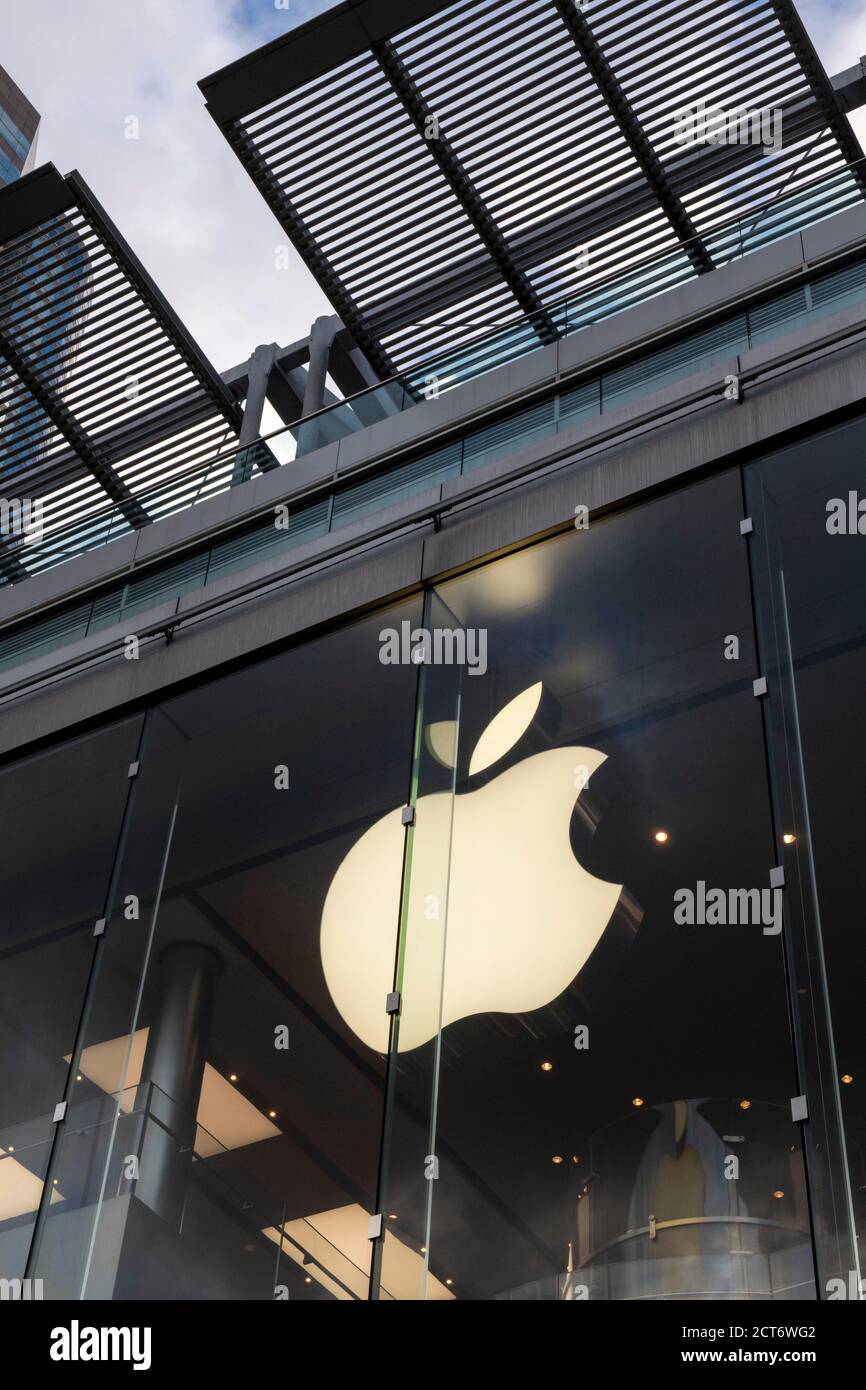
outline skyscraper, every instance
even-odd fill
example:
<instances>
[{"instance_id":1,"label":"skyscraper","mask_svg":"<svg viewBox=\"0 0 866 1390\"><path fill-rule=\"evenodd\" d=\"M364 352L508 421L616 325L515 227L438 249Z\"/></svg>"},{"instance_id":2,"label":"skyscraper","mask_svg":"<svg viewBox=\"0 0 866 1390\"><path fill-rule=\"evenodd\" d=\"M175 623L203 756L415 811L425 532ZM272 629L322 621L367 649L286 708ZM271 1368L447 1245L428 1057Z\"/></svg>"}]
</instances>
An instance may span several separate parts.
<instances>
[{"instance_id":1,"label":"skyscraper","mask_svg":"<svg viewBox=\"0 0 866 1390\"><path fill-rule=\"evenodd\" d=\"M40 115L0 65L0 187L10 184L34 166Z\"/></svg>"}]
</instances>

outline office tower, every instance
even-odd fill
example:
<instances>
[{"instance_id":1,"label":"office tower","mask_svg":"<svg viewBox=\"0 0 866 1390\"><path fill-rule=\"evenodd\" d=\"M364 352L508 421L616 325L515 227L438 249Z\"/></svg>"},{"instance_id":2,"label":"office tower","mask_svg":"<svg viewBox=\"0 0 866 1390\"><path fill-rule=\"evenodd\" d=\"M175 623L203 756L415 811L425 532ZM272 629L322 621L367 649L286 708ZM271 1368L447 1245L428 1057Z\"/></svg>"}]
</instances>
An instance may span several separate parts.
<instances>
[{"instance_id":1,"label":"office tower","mask_svg":"<svg viewBox=\"0 0 866 1390\"><path fill-rule=\"evenodd\" d=\"M39 122L39 115L4 69L0 66L0 187L7 185L29 171L34 166Z\"/></svg>"}]
</instances>

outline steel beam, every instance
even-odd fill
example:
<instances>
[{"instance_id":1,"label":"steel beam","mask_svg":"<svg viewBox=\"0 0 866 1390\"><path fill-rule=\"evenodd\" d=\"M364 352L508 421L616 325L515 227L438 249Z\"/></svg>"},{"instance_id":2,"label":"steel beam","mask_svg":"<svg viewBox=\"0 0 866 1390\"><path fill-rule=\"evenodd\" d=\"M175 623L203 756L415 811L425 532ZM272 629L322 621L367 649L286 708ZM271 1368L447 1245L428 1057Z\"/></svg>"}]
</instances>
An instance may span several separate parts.
<instances>
[{"instance_id":1,"label":"steel beam","mask_svg":"<svg viewBox=\"0 0 866 1390\"><path fill-rule=\"evenodd\" d=\"M847 161L851 164L863 159L863 151L839 104L831 80L827 75L792 0L767 0L805 73L829 129L842 150ZM866 197L866 178L859 167L856 174L861 189Z\"/></svg>"},{"instance_id":2,"label":"steel beam","mask_svg":"<svg viewBox=\"0 0 866 1390\"><path fill-rule=\"evenodd\" d=\"M835 74L831 79L831 84L837 101L844 112L860 108L866 104L866 61L862 56L858 63L842 72Z\"/></svg>"},{"instance_id":3,"label":"steel beam","mask_svg":"<svg viewBox=\"0 0 866 1390\"><path fill-rule=\"evenodd\" d=\"M430 111L407 68L390 39L373 43L372 50L381 68L447 183L460 203L498 270L525 314L538 318L534 327L541 343L552 343L559 337L553 321L528 277L514 259L507 241L452 146L434 112ZM437 131L435 137L430 136L431 127Z\"/></svg>"},{"instance_id":4,"label":"steel beam","mask_svg":"<svg viewBox=\"0 0 866 1390\"><path fill-rule=\"evenodd\" d=\"M681 243L688 243L684 248L697 273L705 273L714 269L714 263L681 200L667 179L664 168L587 22L569 0L550 0L573 40L643 174Z\"/></svg>"}]
</instances>

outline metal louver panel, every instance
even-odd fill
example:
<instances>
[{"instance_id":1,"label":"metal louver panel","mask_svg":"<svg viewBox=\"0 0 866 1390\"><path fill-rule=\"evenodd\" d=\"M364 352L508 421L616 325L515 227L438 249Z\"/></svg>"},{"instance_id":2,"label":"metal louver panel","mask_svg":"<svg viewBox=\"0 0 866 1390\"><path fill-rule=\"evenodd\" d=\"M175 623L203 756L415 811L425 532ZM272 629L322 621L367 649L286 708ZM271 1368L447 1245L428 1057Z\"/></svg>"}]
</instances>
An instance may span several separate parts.
<instances>
[{"instance_id":1,"label":"metal louver panel","mask_svg":"<svg viewBox=\"0 0 866 1390\"><path fill-rule=\"evenodd\" d=\"M188 334L77 173L63 177L49 164L0 192L0 492L41 504L43 540L56 531L60 550L75 554L96 533L114 537L175 509L176 479L238 441L241 409ZM6 578L23 578L29 573L27 544L4 536L4 552L14 563Z\"/></svg>"},{"instance_id":2,"label":"metal louver panel","mask_svg":"<svg viewBox=\"0 0 866 1390\"><path fill-rule=\"evenodd\" d=\"M838 170L831 212L864 197L863 175L845 170L863 156L790 0L667 0L592 0L586 7L574 0L347 1L201 83L212 115L356 339L384 375L451 353L471 353L473 338L529 314L524 329L542 343L565 331L561 302L578 295L591 315L593 297L616 293L632 303L711 268L815 217L808 185ZM728 111L779 109L783 144L771 153L754 144L677 143L677 112L702 100ZM741 225L721 235L717 229L740 218ZM659 255L651 274L640 266ZM765 208L777 197L785 212Z\"/></svg>"}]
</instances>

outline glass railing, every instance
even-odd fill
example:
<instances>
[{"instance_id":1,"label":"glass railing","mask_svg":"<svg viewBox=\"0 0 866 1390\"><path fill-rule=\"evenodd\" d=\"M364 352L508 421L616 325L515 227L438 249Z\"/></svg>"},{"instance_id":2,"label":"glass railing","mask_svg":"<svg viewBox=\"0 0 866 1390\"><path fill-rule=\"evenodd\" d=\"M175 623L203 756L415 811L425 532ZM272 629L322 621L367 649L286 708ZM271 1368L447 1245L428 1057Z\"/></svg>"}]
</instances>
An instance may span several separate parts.
<instances>
[{"instance_id":1,"label":"glass railing","mask_svg":"<svg viewBox=\"0 0 866 1390\"><path fill-rule=\"evenodd\" d=\"M133 491L153 523L222 493L263 472L278 467L468 383L489 372L531 354L553 340L573 336L694 278L696 239L640 261L614 275L587 270L585 288L539 313L481 333L463 343L461 347L343 400L328 403L322 410L243 448L221 453L201 465ZM699 242L716 267L727 265L795 231L813 225L863 200L866 159L776 198L702 235ZM133 528L119 506L83 512L59 525L49 524L40 538L28 543L7 539L0 558L0 576L13 583L130 533Z\"/></svg>"},{"instance_id":2,"label":"glass railing","mask_svg":"<svg viewBox=\"0 0 866 1390\"><path fill-rule=\"evenodd\" d=\"M461 386L490 371L513 362L558 339L573 336L696 277L695 254L699 246L717 269L863 200L866 159L775 199L705 234L644 259L612 275L592 271L588 261L585 288L535 314L485 332L481 331L455 351L425 361L385 382L325 408L292 428L298 456Z\"/></svg>"}]
</instances>

